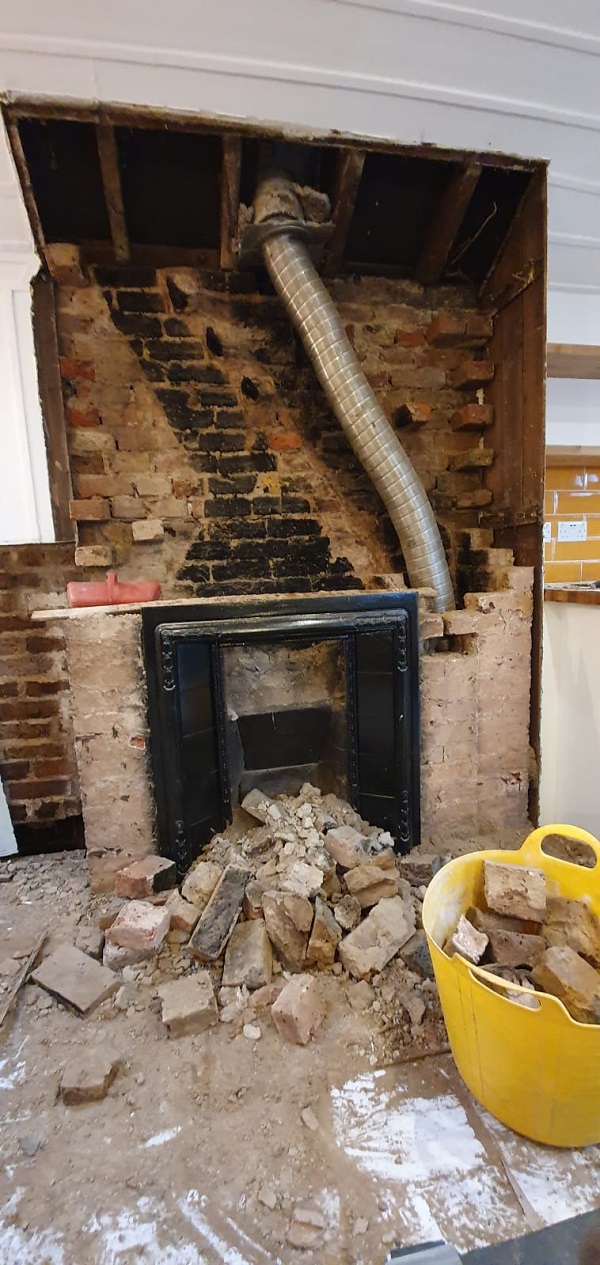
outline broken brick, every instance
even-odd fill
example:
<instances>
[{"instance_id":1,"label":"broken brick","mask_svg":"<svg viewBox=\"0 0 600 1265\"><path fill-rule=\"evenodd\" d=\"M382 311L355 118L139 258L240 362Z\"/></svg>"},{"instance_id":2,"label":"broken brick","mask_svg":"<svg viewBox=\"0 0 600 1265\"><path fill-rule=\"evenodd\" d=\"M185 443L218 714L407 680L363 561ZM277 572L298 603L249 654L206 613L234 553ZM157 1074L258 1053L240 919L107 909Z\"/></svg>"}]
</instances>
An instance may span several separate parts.
<instances>
[{"instance_id":1,"label":"broken brick","mask_svg":"<svg viewBox=\"0 0 600 1265\"><path fill-rule=\"evenodd\" d=\"M200 916L200 911L198 907L182 897L178 891L174 891L167 899L166 906L170 914L170 928L187 934L191 934Z\"/></svg>"},{"instance_id":2,"label":"broken brick","mask_svg":"<svg viewBox=\"0 0 600 1265\"><path fill-rule=\"evenodd\" d=\"M265 892L263 899L263 913L268 936L285 968L292 970L300 970L305 960L309 935L313 918L313 909L310 901L303 897L279 892Z\"/></svg>"},{"instance_id":3,"label":"broken brick","mask_svg":"<svg viewBox=\"0 0 600 1265\"><path fill-rule=\"evenodd\" d=\"M34 982L57 999L71 1006L82 1014L86 1014L112 994L118 987L118 981L113 972L73 946L69 945L61 945L44 960L31 977Z\"/></svg>"},{"instance_id":4,"label":"broken brick","mask_svg":"<svg viewBox=\"0 0 600 1265\"><path fill-rule=\"evenodd\" d=\"M197 974L186 978L169 982L159 988L158 992L162 1002L162 1020L170 1037L175 1037L198 1034L218 1023L218 1009L212 981L208 971L202 971Z\"/></svg>"},{"instance_id":5,"label":"broken brick","mask_svg":"<svg viewBox=\"0 0 600 1265\"><path fill-rule=\"evenodd\" d=\"M335 862L343 869L351 869L364 863L368 858L367 842L366 837L350 826L343 825L331 830L325 835L324 846Z\"/></svg>"},{"instance_id":6,"label":"broken brick","mask_svg":"<svg viewBox=\"0 0 600 1265\"><path fill-rule=\"evenodd\" d=\"M484 894L489 909L497 913L524 919L531 922L540 923L544 920L546 909L546 883L545 874L541 869L492 861L483 861Z\"/></svg>"},{"instance_id":7,"label":"broken brick","mask_svg":"<svg viewBox=\"0 0 600 1265\"><path fill-rule=\"evenodd\" d=\"M297 975L286 984L271 1009L271 1016L280 1035L292 1043L305 1045L316 1032L324 1019L324 1008L315 979L308 975Z\"/></svg>"},{"instance_id":8,"label":"broken brick","mask_svg":"<svg viewBox=\"0 0 600 1265\"><path fill-rule=\"evenodd\" d=\"M176 867L174 862L166 858L158 856L147 856L136 861L119 871L115 874L114 890L116 895L131 899L139 899L173 887L176 882Z\"/></svg>"},{"instance_id":9,"label":"broken brick","mask_svg":"<svg viewBox=\"0 0 600 1265\"><path fill-rule=\"evenodd\" d=\"M545 949L546 945L543 935L531 935L502 929L489 931L489 942L493 957L496 963L512 967L527 966L533 966Z\"/></svg>"},{"instance_id":10,"label":"broken brick","mask_svg":"<svg viewBox=\"0 0 600 1265\"><path fill-rule=\"evenodd\" d=\"M315 914L307 949L307 961L314 963L322 969L327 969L333 964L339 942L341 938L341 928L330 909L318 896L315 902Z\"/></svg>"},{"instance_id":11,"label":"broken brick","mask_svg":"<svg viewBox=\"0 0 600 1265\"><path fill-rule=\"evenodd\" d=\"M335 919L343 930L349 931L354 929L360 921L361 917L361 907L360 903L354 896L346 895L341 898L334 906L333 913Z\"/></svg>"},{"instance_id":12,"label":"broken brick","mask_svg":"<svg viewBox=\"0 0 600 1265\"><path fill-rule=\"evenodd\" d=\"M534 968L532 974L535 983L546 992L556 997L562 1002L569 1013L577 1021L591 1024L600 1023L600 975L580 956L568 947L553 946L545 951Z\"/></svg>"},{"instance_id":13,"label":"broken brick","mask_svg":"<svg viewBox=\"0 0 600 1265\"><path fill-rule=\"evenodd\" d=\"M213 862L201 861L189 872L181 888L181 894L183 898L202 909L206 906L223 872L219 866Z\"/></svg>"},{"instance_id":14,"label":"broken brick","mask_svg":"<svg viewBox=\"0 0 600 1265\"><path fill-rule=\"evenodd\" d=\"M249 878L249 870L232 864L223 871L210 899L203 912L189 943L189 950L202 961L216 961L222 954L241 910L246 884Z\"/></svg>"},{"instance_id":15,"label":"broken brick","mask_svg":"<svg viewBox=\"0 0 600 1265\"><path fill-rule=\"evenodd\" d=\"M110 1053L97 1050L88 1050L71 1058L62 1071L60 1083L60 1093L64 1104L71 1106L100 1101L104 1098L117 1074L120 1060Z\"/></svg>"},{"instance_id":16,"label":"broken brick","mask_svg":"<svg viewBox=\"0 0 600 1265\"><path fill-rule=\"evenodd\" d=\"M124 906L106 932L106 941L112 945L146 952L159 950L170 928L170 912L165 906L158 906L145 901L134 900Z\"/></svg>"},{"instance_id":17,"label":"broken brick","mask_svg":"<svg viewBox=\"0 0 600 1265\"><path fill-rule=\"evenodd\" d=\"M456 928L452 935L444 946L444 951L451 957L455 952L473 964L479 963L488 946L488 936L478 931L465 916L461 915Z\"/></svg>"},{"instance_id":18,"label":"broken brick","mask_svg":"<svg viewBox=\"0 0 600 1265\"><path fill-rule=\"evenodd\" d=\"M392 863L390 867L384 852L362 864L351 869L346 873L344 881L349 894L355 896L362 908L368 908L376 904L382 899L392 897L398 893L401 880L395 865L395 859L392 852Z\"/></svg>"},{"instance_id":19,"label":"broken brick","mask_svg":"<svg viewBox=\"0 0 600 1265\"><path fill-rule=\"evenodd\" d=\"M543 929L543 934L549 946L567 946L595 965L600 966L600 921L588 905L581 901L571 900L561 896L548 897L546 916Z\"/></svg>"},{"instance_id":20,"label":"broken brick","mask_svg":"<svg viewBox=\"0 0 600 1265\"><path fill-rule=\"evenodd\" d=\"M263 919L255 919L237 925L233 931L226 949L222 981L223 986L245 985L250 989L260 988L270 983L272 971L272 948Z\"/></svg>"},{"instance_id":21,"label":"broken brick","mask_svg":"<svg viewBox=\"0 0 600 1265\"><path fill-rule=\"evenodd\" d=\"M338 952L339 958L350 974L358 978L365 978L376 972L380 972L412 935L415 928L415 914L411 903L398 896L381 900L359 926L341 941Z\"/></svg>"},{"instance_id":22,"label":"broken brick","mask_svg":"<svg viewBox=\"0 0 600 1265\"><path fill-rule=\"evenodd\" d=\"M400 876L414 887L427 886L434 876L443 865L442 859L438 853L423 853L415 856L411 854L396 857L396 863Z\"/></svg>"},{"instance_id":23,"label":"broken brick","mask_svg":"<svg viewBox=\"0 0 600 1265\"><path fill-rule=\"evenodd\" d=\"M85 926L78 929L75 941L75 947L96 960L101 960L104 943L104 932L98 928L91 926Z\"/></svg>"}]
</instances>

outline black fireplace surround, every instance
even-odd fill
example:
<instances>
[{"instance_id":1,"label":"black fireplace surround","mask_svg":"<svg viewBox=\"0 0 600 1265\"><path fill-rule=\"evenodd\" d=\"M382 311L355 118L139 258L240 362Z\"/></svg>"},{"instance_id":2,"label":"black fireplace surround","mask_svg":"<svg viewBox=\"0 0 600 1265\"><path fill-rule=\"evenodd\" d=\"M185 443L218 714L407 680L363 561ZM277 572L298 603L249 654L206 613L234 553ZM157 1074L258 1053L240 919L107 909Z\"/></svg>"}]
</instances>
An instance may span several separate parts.
<instances>
[{"instance_id":1,"label":"black fireplace surround","mask_svg":"<svg viewBox=\"0 0 600 1265\"><path fill-rule=\"evenodd\" d=\"M213 836L231 821L233 809L222 657L226 647L273 646L279 644L305 646L325 640L340 642L345 672L347 740L347 798L365 819L390 831L398 851L407 852L420 841L419 776L418 626L416 593L375 592L332 596L257 599L149 607L143 610L143 642L147 678L150 737L160 852L176 861L181 876ZM304 761L288 749L281 760L299 765ZM286 731L285 747L293 746L293 735ZM303 740L300 722L298 742Z\"/></svg>"}]
</instances>

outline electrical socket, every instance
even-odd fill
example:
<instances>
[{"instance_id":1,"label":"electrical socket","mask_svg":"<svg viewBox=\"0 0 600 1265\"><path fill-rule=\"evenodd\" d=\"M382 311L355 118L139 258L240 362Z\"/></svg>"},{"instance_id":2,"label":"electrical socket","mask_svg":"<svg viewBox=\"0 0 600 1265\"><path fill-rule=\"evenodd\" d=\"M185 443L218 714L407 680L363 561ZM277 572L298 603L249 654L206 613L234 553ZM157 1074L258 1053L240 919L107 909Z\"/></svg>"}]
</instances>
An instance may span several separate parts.
<instances>
[{"instance_id":1,"label":"electrical socket","mask_svg":"<svg viewBox=\"0 0 600 1265\"><path fill-rule=\"evenodd\" d=\"M543 525L543 543L550 543L552 538L552 526L550 521L546 521Z\"/></svg>"},{"instance_id":2,"label":"electrical socket","mask_svg":"<svg viewBox=\"0 0 600 1265\"><path fill-rule=\"evenodd\" d=\"M587 523L585 519L584 521L559 522L557 536L558 541L568 542L583 541L587 539Z\"/></svg>"}]
</instances>

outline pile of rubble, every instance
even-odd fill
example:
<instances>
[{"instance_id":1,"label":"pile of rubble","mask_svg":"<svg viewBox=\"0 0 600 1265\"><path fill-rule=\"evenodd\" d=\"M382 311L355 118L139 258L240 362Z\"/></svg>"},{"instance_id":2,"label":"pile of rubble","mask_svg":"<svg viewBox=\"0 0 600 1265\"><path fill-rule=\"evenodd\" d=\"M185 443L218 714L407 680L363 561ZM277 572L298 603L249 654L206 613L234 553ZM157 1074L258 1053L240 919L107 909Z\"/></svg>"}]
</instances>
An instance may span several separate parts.
<instances>
[{"instance_id":1,"label":"pile of rubble","mask_svg":"<svg viewBox=\"0 0 600 1265\"><path fill-rule=\"evenodd\" d=\"M109 996L124 1010L130 1003L133 983L152 982L168 1036L194 1035L221 1022L254 1041L262 1035L257 1016L267 1009L281 1037L303 1045L317 1032L325 1013L322 972L340 980L340 994L354 1011L372 1011L375 1029L381 1036L380 1057L397 1057L406 1047L424 1049L444 1046L445 1036L425 935L421 928L421 906L427 883L440 863L438 856L397 857L390 834L364 822L347 803L306 783L298 797L270 797L255 789L246 796L236 825L214 838L178 889L174 862L155 855L130 865L116 876L114 895L102 901L97 925L81 926L74 945L62 945L45 960L32 978L44 989L84 1014Z\"/></svg>"},{"instance_id":2,"label":"pile of rubble","mask_svg":"<svg viewBox=\"0 0 600 1265\"><path fill-rule=\"evenodd\" d=\"M545 873L540 869L484 860L483 877L485 909L471 908L463 915L444 949L450 954L456 953L517 988L502 990L509 999L525 1007L536 1009L539 1004L534 994L542 991L560 999L573 1018L581 1023L600 1024L600 920L586 903L549 892Z\"/></svg>"}]
</instances>

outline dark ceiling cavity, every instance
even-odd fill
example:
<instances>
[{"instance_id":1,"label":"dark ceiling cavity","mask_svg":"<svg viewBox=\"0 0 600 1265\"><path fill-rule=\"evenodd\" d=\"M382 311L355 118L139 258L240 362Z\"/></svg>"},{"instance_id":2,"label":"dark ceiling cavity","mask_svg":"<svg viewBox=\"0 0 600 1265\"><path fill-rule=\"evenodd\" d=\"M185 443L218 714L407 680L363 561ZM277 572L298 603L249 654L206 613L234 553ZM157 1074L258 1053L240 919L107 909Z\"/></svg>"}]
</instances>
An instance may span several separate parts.
<instances>
[{"instance_id":1,"label":"dark ceiling cavity","mask_svg":"<svg viewBox=\"0 0 600 1265\"><path fill-rule=\"evenodd\" d=\"M239 203L251 206L259 174L270 166L284 170L294 182L326 194L332 204L332 245L324 247L326 271L377 273L403 278L480 284L488 274L525 193L536 164L495 156L382 147L365 143L364 163L356 147L246 134L239 136L200 124L171 125L154 118L136 126L136 117L98 124L95 118L44 117L39 108L29 117L23 107L4 107L22 152L19 172L26 195L35 208L44 242L70 242L81 246L90 263L115 259L154 263L203 262L212 267L236 267L237 259L233 246ZM99 155L100 132L104 133L103 162Z\"/></svg>"}]
</instances>

